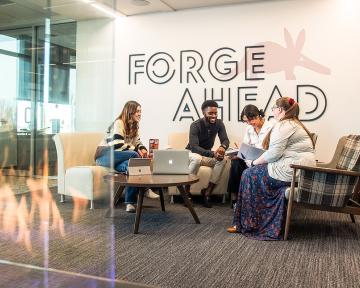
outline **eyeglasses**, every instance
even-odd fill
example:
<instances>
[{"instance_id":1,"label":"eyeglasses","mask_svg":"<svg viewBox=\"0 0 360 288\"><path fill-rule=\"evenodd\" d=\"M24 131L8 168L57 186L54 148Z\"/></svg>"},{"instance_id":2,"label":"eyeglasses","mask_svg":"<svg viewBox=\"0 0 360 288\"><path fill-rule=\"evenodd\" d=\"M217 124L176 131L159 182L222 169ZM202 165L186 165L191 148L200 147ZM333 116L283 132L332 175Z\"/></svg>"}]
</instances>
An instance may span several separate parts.
<instances>
[{"instance_id":1,"label":"eyeglasses","mask_svg":"<svg viewBox=\"0 0 360 288\"><path fill-rule=\"evenodd\" d=\"M256 118L252 119L242 120L242 122L246 124L251 125L251 123L255 120L257 119Z\"/></svg>"}]
</instances>

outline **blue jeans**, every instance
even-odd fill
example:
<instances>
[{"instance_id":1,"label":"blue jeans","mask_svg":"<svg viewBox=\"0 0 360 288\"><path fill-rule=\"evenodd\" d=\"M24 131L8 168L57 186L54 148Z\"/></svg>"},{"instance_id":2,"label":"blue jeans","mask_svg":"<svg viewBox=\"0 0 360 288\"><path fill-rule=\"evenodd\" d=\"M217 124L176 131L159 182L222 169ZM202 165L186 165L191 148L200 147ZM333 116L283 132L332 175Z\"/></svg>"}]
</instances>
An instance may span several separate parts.
<instances>
[{"instance_id":1,"label":"blue jeans","mask_svg":"<svg viewBox=\"0 0 360 288\"><path fill-rule=\"evenodd\" d=\"M125 173L127 172L128 164L128 160L131 158L139 158L139 156L137 152L133 151L113 151L112 156L113 154L113 168L117 171L121 173ZM125 203L128 204L132 204L136 203L136 199L138 192L138 188L134 187L126 187L125 190ZM111 168L111 155L110 153L106 153L96 159L96 165L101 166L107 167Z\"/></svg>"}]
</instances>

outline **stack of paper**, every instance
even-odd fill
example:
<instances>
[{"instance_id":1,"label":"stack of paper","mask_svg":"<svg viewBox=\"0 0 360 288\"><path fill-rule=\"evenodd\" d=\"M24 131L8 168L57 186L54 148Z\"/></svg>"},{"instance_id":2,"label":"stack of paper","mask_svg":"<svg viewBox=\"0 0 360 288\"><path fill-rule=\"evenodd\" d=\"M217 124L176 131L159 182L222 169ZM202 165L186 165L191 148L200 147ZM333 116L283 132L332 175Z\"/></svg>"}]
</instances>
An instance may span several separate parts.
<instances>
[{"instance_id":1,"label":"stack of paper","mask_svg":"<svg viewBox=\"0 0 360 288\"><path fill-rule=\"evenodd\" d=\"M238 148L228 148L225 153L226 157L227 156L237 155L239 150Z\"/></svg>"}]
</instances>

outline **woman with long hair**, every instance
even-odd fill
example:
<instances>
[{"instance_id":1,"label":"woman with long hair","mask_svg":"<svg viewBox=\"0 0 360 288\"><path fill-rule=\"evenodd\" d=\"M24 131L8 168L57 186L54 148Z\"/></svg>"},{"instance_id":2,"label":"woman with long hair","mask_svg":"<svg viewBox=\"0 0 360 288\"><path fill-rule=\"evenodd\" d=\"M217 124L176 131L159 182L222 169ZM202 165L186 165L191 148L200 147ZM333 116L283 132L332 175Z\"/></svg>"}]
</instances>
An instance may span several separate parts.
<instances>
[{"instance_id":1,"label":"woman with long hair","mask_svg":"<svg viewBox=\"0 0 360 288\"><path fill-rule=\"evenodd\" d=\"M314 144L309 131L301 122L298 118L299 112L299 105L294 99L287 97L282 97L276 100L276 104L272 108L274 117L277 122L265 138L263 142L263 148L267 150L256 160L246 160L247 165L251 168L244 170L241 178L236 208L234 214L234 221L235 225L227 229L228 232L233 233L237 232L249 237L260 240L281 240L284 226L286 206L285 192L286 188L290 186L293 170L290 166L291 164L310 165L315 165Z\"/></svg>"},{"instance_id":2,"label":"woman with long hair","mask_svg":"<svg viewBox=\"0 0 360 288\"><path fill-rule=\"evenodd\" d=\"M265 114L263 110L254 105L250 104L244 107L241 113L241 121L247 125L244 137L241 142L257 148L262 148L262 143L265 137L273 126L273 121L267 121L265 118ZM244 160L237 157L236 155L231 158L231 165L228 183L228 192L230 196L232 203L232 207L236 202L241 176L244 170L248 168Z\"/></svg>"},{"instance_id":3,"label":"woman with long hair","mask_svg":"<svg viewBox=\"0 0 360 288\"><path fill-rule=\"evenodd\" d=\"M111 167L121 173L127 173L128 161L131 158L147 157L147 150L140 140L139 133L139 123L141 119L141 107L139 103L135 101L128 101L124 106L122 112L108 128L106 136L99 145L96 151L95 156L96 164L100 166ZM133 204L136 203L136 198L138 189L134 187L127 187L125 190L125 196L126 212L135 212L135 208Z\"/></svg>"}]
</instances>

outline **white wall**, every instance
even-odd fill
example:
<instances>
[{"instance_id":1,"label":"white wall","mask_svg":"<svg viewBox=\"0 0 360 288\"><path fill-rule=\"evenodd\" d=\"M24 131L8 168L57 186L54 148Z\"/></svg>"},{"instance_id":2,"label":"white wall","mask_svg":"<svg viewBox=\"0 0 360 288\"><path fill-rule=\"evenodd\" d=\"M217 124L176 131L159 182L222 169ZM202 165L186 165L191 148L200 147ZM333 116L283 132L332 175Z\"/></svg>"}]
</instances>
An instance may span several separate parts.
<instances>
[{"instance_id":1,"label":"white wall","mask_svg":"<svg viewBox=\"0 0 360 288\"><path fill-rule=\"evenodd\" d=\"M76 86L75 113L75 131L105 131L112 120L113 116L113 97L114 53L114 22L109 20L97 20L95 21L85 21L77 23L77 53Z\"/></svg>"},{"instance_id":2,"label":"white wall","mask_svg":"<svg viewBox=\"0 0 360 288\"><path fill-rule=\"evenodd\" d=\"M291 1L279 1L189 10L172 13L159 13L123 18L116 20L116 62L113 117L117 115L126 101L132 99L139 101L143 108L143 116L141 124L141 133L144 144L148 144L148 138L159 138L161 148L167 145L167 135L173 131L187 131L191 121L172 121L185 89L189 88L198 110L204 99L204 88L215 88L215 99L220 97L220 88L231 89L231 120L224 119L229 134L238 139L243 135L245 125L237 121L237 112L236 91L238 86L259 86L256 90L256 101L246 102L242 96L240 108L249 103L255 104L261 108L265 108L275 84L279 87L282 94L296 98L296 85L310 84L319 87L325 92L328 103L326 111L319 119L305 123L310 130L319 133L317 159L325 161L329 159L340 136L351 133L360 134L358 119L360 102L357 85L360 79L356 70L360 63L359 53L360 49L360 0L295 0ZM207 83L197 83L193 81L188 84L179 82L180 50L192 49L199 51L204 57L205 67L211 54L217 49L223 47L230 47L237 51L232 58L240 62L244 55L244 47L268 41L285 46L284 27L288 30L294 40L303 28L306 34L303 50L304 55L329 68L331 74L322 74L297 65L294 70L295 80L287 80L284 72L265 74L265 81L246 81L242 72L233 80L226 82L214 80L204 66L202 72ZM158 85L153 83L143 74L139 76L137 85L129 84L129 54L145 53L145 61L155 52L166 52L173 56L175 61L169 68L176 70L173 79L166 84ZM101 117L108 118L109 107L103 107L103 92L98 89L91 93L101 104L95 112L97 119ZM303 109L302 118L308 117L303 113L312 109L316 104L311 96L302 95L298 102ZM276 59L281 67L287 64L279 63L289 54L289 49L280 52L278 58L270 54L266 55L265 59ZM157 66L157 73L162 73L167 69L163 62ZM219 104L227 108L230 102L225 100ZM320 101L319 106L323 107L324 103ZM84 107L84 113L89 114ZM89 83L96 86L100 84Z\"/></svg>"}]
</instances>

